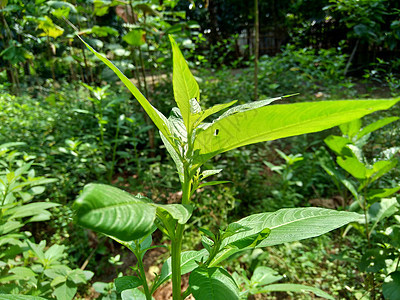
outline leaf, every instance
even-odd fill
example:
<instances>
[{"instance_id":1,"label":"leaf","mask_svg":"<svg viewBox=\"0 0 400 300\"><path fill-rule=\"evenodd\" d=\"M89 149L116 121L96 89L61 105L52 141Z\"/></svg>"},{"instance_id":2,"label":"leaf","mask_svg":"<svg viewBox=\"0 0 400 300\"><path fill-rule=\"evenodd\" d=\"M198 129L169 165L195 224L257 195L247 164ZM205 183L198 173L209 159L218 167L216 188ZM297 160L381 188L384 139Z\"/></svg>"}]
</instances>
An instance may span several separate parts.
<instances>
[{"instance_id":1,"label":"leaf","mask_svg":"<svg viewBox=\"0 0 400 300\"><path fill-rule=\"evenodd\" d=\"M400 186L393 188L392 188L372 189L368 190L367 197L367 199L373 200L375 199L379 199L383 198L388 197L400 190Z\"/></svg>"},{"instance_id":2,"label":"leaf","mask_svg":"<svg viewBox=\"0 0 400 300\"><path fill-rule=\"evenodd\" d=\"M188 273L198 267L197 261L205 261L208 257L208 253L205 248L199 251L186 251L181 253L181 275ZM172 273L171 257L169 257L162 266L161 273L159 280L157 283L156 288L171 277Z\"/></svg>"},{"instance_id":3,"label":"leaf","mask_svg":"<svg viewBox=\"0 0 400 300\"><path fill-rule=\"evenodd\" d=\"M148 203L147 198L133 196L126 192L114 187L101 184L91 184L86 185L82 193L75 202L74 207L76 211L76 215L77 223L82 226L117 238L124 241L129 241L141 238L151 232L154 222L156 211L156 207Z\"/></svg>"},{"instance_id":4,"label":"leaf","mask_svg":"<svg viewBox=\"0 0 400 300\"><path fill-rule=\"evenodd\" d=\"M367 169L364 164L361 163L357 158L353 157L337 157L337 162L340 167L341 167L351 175L356 178L362 180L367 178Z\"/></svg>"},{"instance_id":5,"label":"leaf","mask_svg":"<svg viewBox=\"0 0 400 300\"><path fill-rule=\"evenodd\" d=\"M219 173L224 169L216 169L214 170L204 170L201 174L201 179L203 180L208 177Z\"/></svg>"},{"instance_id":6,"label":"leaf","mask_svg":"<svg viewBox=\"0 0 400 300\"><path fill-rule=\"evenodd\" d=\"M281 209L275 212L270 212L251 215L236 222L234 222L251 229L247 231L242 231L222 241L222 245L228 245L234 241L238 240L267 228L271 230L270 234L267 239L261 242L257 247L264 247L271 246L318 236L340 227L350 222L357 222L362 216L356 213L339 211L320 208L311 207L309 208L297 208Z\"/></svg>"},{"instance_id":7,"label":"leaf","mask_svg":"<svg viewBox=\"0 0 400 300\"><path fill-rule=\"evenodd\" d=\"M253 110L270 104L275 101L283 99L280 97L276 97L278 98L274 98L256 101L236 106L230 109L221 115L216 121L217 121L232 115L250 110Z\"/></svg>"},{"instance_id":8,"label":"leaf","mask_svg":"<svg viewBox=\"0 0 400 300\"><path fill-rule=\"evenodd\" d=\"M283 284L274 284L268 285L258 290L258 293L282 292L298 292L303 293L308 292L312 292L319 297L326 298L324 299L335 300L332 296L325 292L317 288L299 284L285 284L281 283Z\"/></svg>"},{"instance_id":9,"label":"leaf","mask_svg":"<svg viewBox=\"0 0 400 300\"><path fill-rule=\"evenodd\" d=\"M140 47L141 45L145 44L145 32L142 30L137 28L132 30L124 36L123 35L123 40L128 43L128 44L136 47Z\"/></svg>"},{"instance_id":10,"label":"leaf","mask_svg":"<svg viewBox=\"0 0 400 300\"><path fill-rule=\"evenodd\" d=\"M370 233L373 231L380 221L391 216L398 211L399 204L396 199L397 198L391 198L387 199L383 199L379 202L377 202L372 205L371 206L368 211L370 222L374 222L371 228L370 229Z\"/></svg>"},{"instance_id":11,"label":"leaf","mask_svg":"<svg viewBox=\"0 0 400 300\"><path fill-rule=\"evenodd\" d=\"M43 210L54 207L59 206L60 204L49 202L38 202L36 203L32 203L26 204L22 206L18 206L7 210L6 214L9 215L9 219L20 218L36 215L43 213Z\"/></svg>"},{"instance_id":12,"label":"leaf","mask_svg":"<svg viewBox=\"0 0 400 300\"><path fill-rule=\"evenodd\" d=\"M198 84L190 71L188 66L179 48L171 35L169 35L173 53L173 87L175 100L178 106L183 118L185 126L188 132L191 132L191 123L192 113L190 101L191 99L200 100L200 95L199 88Z\"/></svg>"},{"instance_id":13,"label":"leaf","mask_svg":"<svg viewBox=\"0 0 400 300\"><path fill-rule=\"evenodd\" d=\"M359 140L364 136L385 126L399 119L399 117L386 117L388 118L384 118L377 121L368 125L361 130L356 136L357 140Z\"/></svg>"},{"instance_id":14,"label":"leaf","mask_svg":"<svg viewBox=\"0 0 400 300\"><path fill-rule=\"evenodd\" d=\"M362 124L361 119L357 119L350 122L342 124L339 127L342 133L347 136L351 139L358 133L360 129Z\"/></svg>"},{"instance_id":15,"label":"leaf","mask_svg":"<svg viewBox=\"0 0 400 300\"><path fill-rule=\"evenodd\" d=\"M180 181L183 182L184 178L184 172L183 163L180 158L176 150L162 132L160 132L160 137L166 148L166 149L171 156L176 166L176 167Z\"/></svg>"},{"instance_id":16,"label":"leaf","mask_svg":"<svg viewBox=\"0 0 400 300\"><path fill-rule=\"evenodd\" d=\"M367 171L367 178L371 178L371 182L375 181L387 173L396 166L397 162L397 160L382 160L384 161L379 161L373 164L372 169L368 170Z\"/></svg>"},{"instance_id":17,"label":"leaf","mask_svg":"<svg viewBox=\"0 0 400 300\"><path fill-rule=\"evenodd\" d=\"M385 299L390 300L400 300L400 271L396 271L394 272L389 274L385 279L385 281L382 286L382 291Z\"/></svg>"},{"instance_id":18,"label":"leaf","mask_svg":"<svg viewBox=\"0 0 400 300\"><path fill-rule=\"evenodd\" d=\"M89 45L80 37L78 37L86 46L93 54L106 64L109 68L113 70L114 72L131 92L135 97L157 127L172 144L172 141L170 138L171 134L168 127L168 121L165 116L161 114L158 110L151 105L148 101L136 87L114 64L101 54L96 51Z\"/></svg>"},{"instance_id":19,"label":"leaf","mask_svg":"<svg viewBox=\"0 0 400 300\"><path fill-rule=\"evenodd\" d=\"M198 189L208 186L218 185L220 184L229 183L232 181L209 181L211 182L206 182L199 185L198 188Z\"/></svg>"},{"instance_id":20,"label":"leaf","mask_svg":"<svg viewBox=\"0 0 400 300\"><path fill-rule=\"evenodd\" d=\"M75 295L77 291L77 287L74 283L70 281L66 281L66 282L58 286L54 289L54 295L56 296L57 300L72 300Z\"/></svg>"},{"instance_id":21,"label":"leaf","mask_svg":"<svg viewBox=\"0 0 400 300\"><path fill-rule=\"evenodd\" d=\"M269 228L266 228L256 234L250 235L230 243L226 246L230 247L234 247L238 249L253 248L257 247L263 240L267 239L271 231Z\"/></svg>"},{"instance_id":22,"label":"leaf","mask_svg":"<svg viewBox=\"0 0 400 300\"><path fill-rule=\"evenodd\" d=\"M274 282L281 280L283 277L276 271L268 267L262 266L258 266L254 271L252 276L251 279L251 285L257 285L259 286L273 283Z\"/></svg>"},{"instance_id":23,"label":"leaf","mask_svg":"<svg viewBox=\"0 0 400 300\"><path fill-rule=\"evenodd\" d=\"M71 281L75 284L83 284L87 282L86 276L84 272L80 269L75 269L68 273L67 279Z\"/></svg>"},{"instance_id":24,"label":"leaf","mask_svg":"<svg viewBox=\"0 0 400 300\"><path fill-rule=\"evenodd\" d=\"M239 290L234 280L228 272L222 268L217 267L209 268L202 267L198 267L190 273L189 281L189 285L192 293L195 299L200 300L222 300L231 299L229 300L239 299Z\"/></svg>"},{"instance_id":25,"label":"leaf","mask_svg":"<svg viewBox=\"0 0 400 300\"><path fill-rule=\"evenodd\" d=\"M134 276L121 276L123 277L119 277L114 280L117 293L121 293L123 291L127 289L133 289L142 285L142 283L140 279L138 277Z\"/></svg>"},{"instance_id":26,"label":"leaf","mask_svg":"<svg viewBox=\"0 0 400 300\"><path fill-rule=\"evenodd\" d=\"M342 155L344 154L343 151L347 144L349 144L352 142L347 138L339 136L331 135L324 139L325 144L333 151L338 155Z\"/></svg>"},{"instance_id":27,"label":"leaf","mask_svg":"<svg viewBox=\"0 0 400 300\"><path fill-rule=\"evenodd\" d=\"M193 206L191 205L179 204L167 204L163 205L157 204L153 204L157 209L165 211L169 213L173 219L177 220L179 224L184 224L188 221L191 216L193 211Z\"/></svg>"},{"instance_id":28,"label":"leaf","mask_svg":"<svg viewBox=\"0 0 400 300\"><path fill-rule=\"evenodd\" d=\"M121 296L122 300L146 300L146 296L140 289L136 288L135 289L131 289L122 291ZM153 296L152 299L154 299Z\"/></svg>"},{"instance_id":29,"label":"leaf","mask_svg":"<svg viewBox=\"0 0 400 300\"><path fill-rule=\"evenodd\" d=\"M330 101L307 103L284 104L265 106L259 108L233 114L215 121L212 125L202 131L197 132L193 150L198 151L198 155L195 162L200 165L217 154L225 152L235 148L250 144L324 130L343 123L362 117L375 111L389 108L399 101L400 99L392 100L352 100Z\"/></svg>"},{"instance_id":30,"label":"leaf","mask_svg":"<svg viewBox=\"0 0 400 300\"><path fill-rule=\"evenodd\" d=\"M218 104L212 107L193 115L193 121L194 127L197 127L203 120L212 115L222 110L231 106L237 102L237 100L235 100L228 103L220 104Z\"/></svg>"}]
</instances>

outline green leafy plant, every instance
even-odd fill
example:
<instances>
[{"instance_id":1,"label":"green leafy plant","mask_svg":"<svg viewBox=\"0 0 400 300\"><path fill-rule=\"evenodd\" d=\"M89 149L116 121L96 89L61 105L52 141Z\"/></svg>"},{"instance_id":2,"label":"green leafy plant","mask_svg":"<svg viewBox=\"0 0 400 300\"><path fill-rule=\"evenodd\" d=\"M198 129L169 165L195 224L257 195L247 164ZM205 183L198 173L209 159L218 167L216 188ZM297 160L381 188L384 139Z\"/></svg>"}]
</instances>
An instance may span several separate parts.
<instances>
[{"instance_id":1,"label":"green leafy plant","mask_svg":"<svg viewBox=\"0 0 400 300\"><path fill-rule=\"evenodd\" d=\"M174 300L181 299L191 294L197 299L238 299L240 295L238 286L228 271L220 267L220 263L230 256L250 248L261 248L317 236L360 219L360 214L316 208L304 208L282 209L272 213L261 213L246 217L214 233L202 227L204 249L197 251L192 250L182 252L182 242L185 226L192 214L193 206L192 196L198 188L223 183L204 180L222 170L202 170L201 167L210 159L217 155L245 145L327 129L373 112L393 106L398 100L341 101L291 104L287 105L267 105L277 99L263 100L230 108L236 101L216 105L207 109L201 109L199 86L190 71L175 41L171 38L173 57L173 91L178 108L174 108L171 115L168 119L149 103L129 79L122 74L110 61L86 44L93 53L114 71L133 94L160 131L162 141L175 162L182 189L181 204L158 204L139 194L135 196L114 187L100 184L88 184L75 203L77 224L107 235L131 250L137 258L136 276L122 277L115 280L117 291L122 292L123 299L128 299L129 294L144 293L145 299L151 299L154 291L170 278L172 282ZM142 260L147 251L153 248L151 235L157 227L171 242L170 250L171 256L164 264L160 273L151 284L146 281ZM181 276L190 272L189 288L182 293L181 288ZM204 122L209 116L225 111L212 122Z\"/></svg>"},{"instance_id":2,"label":"green leafy plant","mask_svg":"<svg viewBox=\"0 0 400 300\"><path fill-rule=\"evenodd\" d=\"M11 149L25 143L9 143L0 145L0 193L1 198L0 213L0 294L19 294L52 297L62 300L72 299L76 293L78 284L84 284L93 276L93 272L69 268L66 264L65 246L56 245L46 248L46 241L42 241L38 244L31 242L31 233L27 231L22 231L22 227L32 222L47 221L51 216L50 209L60 204L49 202L32 202L34 197L44 192L44 185L56 181L54 179L35 176L35 171L32 167L32 157Z\"/></svg>"},{"instance_id":3,"label":"green leafy plant","mask_svg":"<svg viewBox=\"0 0 400 300\"><path fill-rule=\"evenodd\" d=\"M382 151L371 160L367 160L367 155L363 149L367 146L368 139L373 132L399 119L398 117L387 117L374 122L362 128L362 121L358 119L340 126L343 136L331 135L325 139L326 145L337 155L336 162L341 169L323 163L322 166L331 177L339 188L343 186L349 191L355 200L350 206L349 210L362 212L365 220L359 224L352 225L365 237L367 248L362 250L363 255L360 262L360 270L367 273L366 288L372 298L376 299L376 291L380 278L387 278L382 286L383 293L386 299L398 299L392 294L393 288L390 282L398 282L397 276L399 267L400 255L397 235L399 223L399 204L397 199L393 196L400 188L397 182L394 187L382 187L377 182L397 166L396 154L400 149L399 147L393 147Z\"/></svg>"}]
</instances>

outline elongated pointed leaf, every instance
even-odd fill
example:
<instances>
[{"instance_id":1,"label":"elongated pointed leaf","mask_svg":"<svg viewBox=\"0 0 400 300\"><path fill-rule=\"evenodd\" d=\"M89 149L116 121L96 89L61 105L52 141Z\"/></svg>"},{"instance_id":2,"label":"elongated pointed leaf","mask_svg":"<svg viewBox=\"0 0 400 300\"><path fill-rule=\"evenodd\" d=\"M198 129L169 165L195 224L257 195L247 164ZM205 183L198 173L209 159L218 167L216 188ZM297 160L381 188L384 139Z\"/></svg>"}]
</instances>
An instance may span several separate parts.
<instances>
[{"instance_id":1,"label":"elongated pointed leaf","mask_svg":"<svg viewBox=\"0 0 400 300\"><path fill-rule=\"evenodd\" d=\"M359 118L375 111L389 108L399 101L399 99L392 100L351 100L329 101L310 103L301 103L265 106L255 109L245 111L230 115L215 122L206 129L197 133L194 148L199 154L196 163L201 164L217 154L239 147L250 144L313 132L324 130L343 123Z\"/></svg>"},{"instance_id":2,"label":"elongated pointed leaf","mask_svg":"<svg viewBox=\"0 0 400 300\"><path fill-rule=\"evenodd\" d=\"M136 197L126 192L111 186L100 184L88 184L84 189L82 193L75 202L76 215L77 223L82 226L117 238L123 241L129 241L141 238L151 232L156 214L156 208L143 197Z\"/></svg>"},{"instance_id":3,"label":"elongated pointed leaf","mask_svg":"<svg viewBox=\"0 0 400 300\"><path fill-rule=\"evenodd\" d=\"M232 300L239 299L239 290L234 280L228 272L222 268L215 267L213 268L197 267L190 275L189 280L189 284L191 291L193 295L196 300L224 300L228 299Z\"/></svg>"},{"instance_id":4,"label":"elongated pointed leaf","mask_svg":"<svg viewBox=\"0 0 400 300\"><path fill-rule=\"evenodd\" d=\"M264 287L258 290L258 293L282 292L296 292L300 293L311 292L320 297L331 300L335 300L332 296L325 292L317 288L304 285L296 284L272 284Z\"/></svg>"},{"instance_id":5,"label":"elongated pointed leaf","mask_svg":"<svg viewBox=\"0 0 400 300\"><path fill-rule=\"evenodd\" d=\"M131 92L135 97L157 127L164 135L168 139L170 139L170 132L168 126L168 121L157 109L152 106L149 102L131 81L110 61L105 57L101 54L96 51L81 38L78 36L79 38L93 54L97 57L111 69L114 71L114 72Z\"/></svg>"},{"instance_id":6,"label":"elongated pointed leaf","mask_svg":"<svg viewBox=\"0 0 400 300\"><path fill-rule=\"evenodd\" d=\"M173 55L173 87L175 100L179 108L183 118L186 129L190 132L191 122L191 116L196 112L192 111L191 99L195 99L195 101L200 101L200 96L199 87L195 79L190 71L188 66L179 48L174 40L171 35L169 36L172 47Z\"/></svg>"},{"instance_id":7,"label":"elongated pointed leaf","mask_svg":"<svg viewBox=\"0 0 400 300\"><path fill-rule=\"evenodd\" d=\"M399 117L386 117L388 118L384 118L377 121L368 125L361 130L357 135L357 139L359 140L360 139L364 136L389 124L399 119Z\"/></svg>"},{"instance_id":8,"label":"elongated pointed leaf","mask_svg":"<svg viewBox=\"0 0 400 300\"><path fill-rule=\"evenodd\" d=\"M238 240L253 233L259 232L265 228L269 228L271 231L268 237L256 247L263 247L281 244L318 236L340 227L350 222L358 221L362 216L356 213L339 211L320 208L311 207L309 208L297 208L283 209L273 212L262 213L249 216L236 222L243 226L251 228L251 230L240 232L224 240L222 245L230 244L233 240Z\"/></svg>"},{"instance_id":9,"label":"elongated pointed leaf","mask_svg":"<svg viewBox=\"0 0 400 300\"><path fill-rule=\"evenodd\" d=\"M237 102L237 100L235 100L228 103L222 104L218 104L204 111L202 111L192 116L194 127L197 127L203 120L212 115L222 110L231 106Z\"/></svg>"}]
</instances>

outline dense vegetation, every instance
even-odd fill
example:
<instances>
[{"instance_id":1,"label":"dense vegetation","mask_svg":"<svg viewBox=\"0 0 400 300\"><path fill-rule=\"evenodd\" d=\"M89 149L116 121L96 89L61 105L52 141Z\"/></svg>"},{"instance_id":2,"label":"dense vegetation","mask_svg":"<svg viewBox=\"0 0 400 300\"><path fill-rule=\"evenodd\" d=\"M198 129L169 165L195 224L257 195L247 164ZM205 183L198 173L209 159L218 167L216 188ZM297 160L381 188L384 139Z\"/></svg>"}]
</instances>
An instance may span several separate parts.
<instances>
[{"instance_id":1,"label":"dense vegetation","mask_svg":"<svg viewBox=\"0 0 400 300\"><path fill-rule=\"evenodd\" d=\"M233 299L308 299L315 296L339 299L400 299L400 220L398 154L398 101L381 99L400 96L400 2L392 0L259 1L258 6L239 0L90 1L2 0L0 4L0 276L0 299L14 299L16 294L61 299L150 299L150 293L156 299L179 299L181 279L183 295L203 299L213 284ZM114 198L139 203L142 210L130 205L130 212L140 212L130 219L93 216L106 222L86 221L87 207L101 202L106 211ZM289 229L277 221L261 226L249 221L250 215L260 213L259 218L269 219L275 213L283 218L297 223L296 211L305 219L317 219ZM225 149L199 143L233 132L239 142ZM276 129L249 142L242 142L253 128L261 135L266 125ZM182 280L176 273L177 239L182 247ZM125 81L104 64L107 56L130 80ZM168 117L168 130L161 126L151 107ZM133 226L139 217L147 216L157 221ZM117 225L118 220L132 225L128 234ZM379 98L331 103L324 100ZM149 101L149 107L136 91L135 85ZM272 227L283 227L280 238ZM320 235L348 223L345 227L324 235ZM237 99L235 111L227 108ZM318 220L327 227L318 231ZM207 124L213 112L214 125ZM179 47L191 70L187 69ZM121 194L117 187L132 194ZM92 47L106 56L96 55ZM296 129L287 129L291 121ZM259 43L254 39L259 30ZM257 14L259 27L254 25Z\"/></svg>"}]
</instances>

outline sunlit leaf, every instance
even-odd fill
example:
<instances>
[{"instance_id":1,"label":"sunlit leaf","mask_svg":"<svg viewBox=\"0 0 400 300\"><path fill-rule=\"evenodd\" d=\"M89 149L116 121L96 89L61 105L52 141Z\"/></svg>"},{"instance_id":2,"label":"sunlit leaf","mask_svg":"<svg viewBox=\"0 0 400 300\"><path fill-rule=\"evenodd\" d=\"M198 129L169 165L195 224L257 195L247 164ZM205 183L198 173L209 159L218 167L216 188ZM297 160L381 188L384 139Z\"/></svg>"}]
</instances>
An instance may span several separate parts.
<instances>
[{"instance_id":1,"label":"sunlit leaf","mask_svg":"<svg viewBox=\"0 0 400 300\"><path fill-rule=\"evenodd\" d=\"M206 129L197 133L195 142L194 149L198 151L197 163L201 164L217 154L239 147L250 144L313 132L324 130L361 117L375 111L389 108L399 101L399 99L392 100L353 100L329 101L310 103L303 103L271 105L236 113L216 121Z\"/></svg>"}]
</instances>

